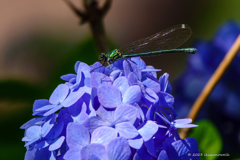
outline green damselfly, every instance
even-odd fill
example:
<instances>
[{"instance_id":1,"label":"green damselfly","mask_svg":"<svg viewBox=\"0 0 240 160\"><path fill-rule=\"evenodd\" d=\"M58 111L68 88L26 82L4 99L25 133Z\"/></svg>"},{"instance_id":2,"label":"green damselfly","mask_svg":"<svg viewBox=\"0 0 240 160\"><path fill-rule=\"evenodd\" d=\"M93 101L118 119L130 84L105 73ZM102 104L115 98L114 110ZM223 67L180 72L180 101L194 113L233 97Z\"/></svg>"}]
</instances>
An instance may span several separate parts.
<instances>
[{"instance_id":1,"label":"green damselfly","mask_svg":"<svg viewBox=\"0 0 240 160\"><path fill-rule=\"evenodd\" d=\"M198 50L195 48L176 48L178 47L188 40L191 35L192 32L190 27L186 24L179 24L177 25L169 28L155 34L149 37L138 40L128 44L118 49L114 49L114 50L107 54L102 53L99 57L99 61L103 63L101 64L103 65L107 62L109 66L116 61L123 58L128 58L142 56L150 56L162 54L167 53L182 52L193 53L194 53Z\"/></svg>"}]
</instances>

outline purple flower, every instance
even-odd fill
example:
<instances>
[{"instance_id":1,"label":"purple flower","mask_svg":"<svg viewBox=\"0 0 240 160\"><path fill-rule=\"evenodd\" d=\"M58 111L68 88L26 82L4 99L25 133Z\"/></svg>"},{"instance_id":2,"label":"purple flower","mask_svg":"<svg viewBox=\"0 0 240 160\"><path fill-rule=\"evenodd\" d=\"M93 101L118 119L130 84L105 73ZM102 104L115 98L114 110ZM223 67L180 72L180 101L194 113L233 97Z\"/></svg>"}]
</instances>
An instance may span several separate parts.
<instances>
[{"instance_id":1,"label":"purple flower","mask_svg":"<svg viewBox=\"0 0 240 160\"><path fill-rule=\"evenodd\" d=\"M67 96L69 92L69 87L65 84L60 84L54 91L51 96L49 100L50 104L43 106L35 110L35 111L39 112L44 111L48 111L44 113L43 116L47 116L52 114L54 113L63 107L62 103L65 99Z\"/></svg>"},{"instance_id":2,"label":"purple flower","mask_svg":"<svg viewBox=\"0 0 240 160\"><path fill-rule=\"evenodd\" d=\"M176 159L183 160L197 160L199 159L200 151L198 150L198 146L197 142L194 138L190 137L182 140L177 137L173 136L174 137L167 138L165 142L163 144L163 150L159 153L158 160L172 160ZM173 140L177 138L179 140Z\"/></svg>"},{"instance_id":3,"label":"purple flower","mask_svg":"<svg viewBox=\"0 0 240 160\"><path fill-rule=\"evenodd\" d=\"M64 159L68 160L79 159L98 159L102 160L121 159L129 159L129 158L131 154L130 148L127 142L127 140L121 137L117 138L117 133L112 132L113 129L108 127L103 130L99 128L95 130L92 134L92 137L90 137L90 133L87 128L86 129L83 125L76 123L71 123L68 125L67 132L67 143L69 147L69 149L64 156ZM108 133L110 132L111 134Z\"/></svg>"},{"instance_id":4,"label":"purple flower","mask_svg":"<svg viewBox=\"0 0 240 160\"><path fill-rule=\"evenodd\" d=\"M92 160L116 160L139 159L157 159L161 153L173 152L164 148L164 142L169 138L176 134L176 128L185 127L196 127L193 125L189 125L190 120L176 120L176 114L172 106L174 102L174 98L171 94L171 87L168 81L168 74L164 74L158 81L156 72L161 70L155 69L151 66L147 66L141 58L137 57L126 60L120 60L111 65L112 73L109 66L106 68L97 62L90 66L82 62L76 62L75 69L76 74L70 74L60 77L67 82L58 86L52 94L49 100L36 100L33 106L33 114L38 116L25 124L20 128L25 129L25 136L22 140L26 142L27 152L24 159L41 159L42 156L46 159L52 159L81 160L85 159ZM172 144L178 143L181 139L173 139ZM192 148L197 148L197 143L189 147Z\"/></svg>"},{"instance_id":5,"label":"purple flower","mask_svg":"<svg viewBox=\"0 0 240 160\"><path fill-rule=\"evenodd\" d=\"M176 111L180 117L185 117L194 102L201 91L224 57L238 36L240 32L240 27L239 23L232 21L228 21L221 25L214 36L208 41L199 40L195 43L195 47L198 48L197 54L193 56L190 55L187 60L188 65L187 68L179 79L177 79L174 90L176 95L175 98L175 102L174 106ZM239 51L237 55L216 86L213 90L207 101L206 101L198 115L198 119L206 118L211 120L216 126L220 132L223 139L223 144L224 150L228 151L238 152L240 144L239 136L240 134L239 126L240 116L240 108L239 106L240 102L239 98L240 94L240 85L239 81L240 77L240 69L239 65L240 57ZM226 126L232 126L228 129L226 129Z\"/></svg>"}]
</instances>

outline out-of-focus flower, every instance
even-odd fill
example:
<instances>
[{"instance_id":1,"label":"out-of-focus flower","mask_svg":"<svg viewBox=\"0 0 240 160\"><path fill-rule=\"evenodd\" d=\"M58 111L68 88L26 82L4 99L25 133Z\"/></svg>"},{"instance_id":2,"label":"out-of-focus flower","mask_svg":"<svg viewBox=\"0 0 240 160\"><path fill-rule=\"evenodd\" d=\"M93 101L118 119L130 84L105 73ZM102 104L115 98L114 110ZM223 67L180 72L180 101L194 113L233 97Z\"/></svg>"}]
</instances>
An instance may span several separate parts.
<instances>
[{"instance_id":1,"label":"out-of-focus flower","mask_svg":"<svg viewBox=\"0 0 240 160\"><path fill-rule=\"evenodd\" d=\"M224 57L236 39L240 32L240 25L236 22L230 21L223 24L218 30L215 35L210 41L206 41L200 40L196 42L195 46L199 51L193 56L190 55L187 60L188 64L185 71L180 78L176 80L174 91L176 96L175 97L175 102L174 107L176 111L180 117L185 117L194 102L201 91ZM240 68L239 66L240 56L239 52L226 72L216 86L208 99L205 103L200 113L199 114L198 119L203 118L207 118L213 121L219 130L222 135L224 144L224 148L228 151L240 150L240 131L239 127L240 119L240 85L239 81L240 77Z\"/></svg>"},{"instance_id":2,"label":"out-of-focus flower","mask_svg":"<svg viewBox=\"0 0 240 160\"><path fill-rule=\"evenodd\" d=\"M177 128L190 127L196 127L196 125L190 124L191 120L187 119L179 120L176 119L176 114L172 106L174 102L174 98L171 94L171 87L168 81L168 75L166 72L158 81L156 72L161 70L156 69L151 66L147 66L141 58L137 57L126 60L120 60L111 65L112 71L109 66L104 68L98 61L91 66L81 62L77 62L75 66L75 72L78 74L70 74L60 77L67 82L58 86L52 94L49 100L36 100L33 107L33 114L38 116L25 124L20 128L25 129L25 136L22 140L26 142L27 152L24 159L28 160L33 159L55 159L78 160L84 159L93 160L118 160L139 159L143 160L160 159L163 155L169 159L193 159L192 156L186 156L186 153L198 153L198 143L193 139L180 139L176 130Z\"/></svg>"}]
</instances>

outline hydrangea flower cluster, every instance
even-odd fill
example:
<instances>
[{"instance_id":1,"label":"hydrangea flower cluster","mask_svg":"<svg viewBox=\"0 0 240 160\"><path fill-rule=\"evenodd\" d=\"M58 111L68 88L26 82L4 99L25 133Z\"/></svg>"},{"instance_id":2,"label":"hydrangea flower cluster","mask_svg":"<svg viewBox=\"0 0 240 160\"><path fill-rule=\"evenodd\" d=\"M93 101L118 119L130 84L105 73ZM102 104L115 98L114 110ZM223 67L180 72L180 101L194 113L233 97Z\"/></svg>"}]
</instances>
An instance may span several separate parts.
<instances>
[{"instance_id":1,"label":"hydrangea flower cluster","mask_svg":"<svg viewBox=\"0 0 240 160\"><path fill-rule=\"evenodd\" d=\"M24 124L21 128L26 130L23 140L27 149L25 160L38 160L42 159L61 160L145 160L165 160L182 159L187 160L200 159L189 154L199 153L197 141L193 138L181 139L176 130L178 128L197 127L191 123L191 119L176 119L176 114L172 106L174 102L174 98L171 94L171 87L168 81L168 73L163 74L158 81L156 72L160 70L150 66L146 66L145 62L138 57L126 60L120 60L111 65L112 72L110 66L104 67L98 61L91 66L79 61L75 64L75 70L76 74L68 74L61 77L66 82L57 86L48 100L44 99L36 100L33 105L33 115L37 117Z\"/></svg>"},{"instance_id":2,"label":"hydrangea flower cluster","mask_svg":"<svg viewBox=\"0 0 240 160\"><path fill-rule=\"evenodd\" d=\"M185 71L179 79L177 79L176 84L174 90L176 94L175 99L175 108L180 117L185 117L187 113L196 99L200 93L202 89L218 66L240 33L240 25L234 21L230 21L223 24L218 30L215 35L211 40L207 41L200 40L196 42L194 47L198 48L198 53L193 56L189 56L187 60L188 64ZM240 118L240 106L239 108L240 100L240 85L239 81L240 77L240 69L239 65L240 57L240 53L239 51L234 60L226 72L216 86L199 114L199 118L207 118L213 121L219 130L222 135L224 144L224 148L228 151L239 151L240 147L240 132L239 128Z\"/></svg>"}]
</instances>

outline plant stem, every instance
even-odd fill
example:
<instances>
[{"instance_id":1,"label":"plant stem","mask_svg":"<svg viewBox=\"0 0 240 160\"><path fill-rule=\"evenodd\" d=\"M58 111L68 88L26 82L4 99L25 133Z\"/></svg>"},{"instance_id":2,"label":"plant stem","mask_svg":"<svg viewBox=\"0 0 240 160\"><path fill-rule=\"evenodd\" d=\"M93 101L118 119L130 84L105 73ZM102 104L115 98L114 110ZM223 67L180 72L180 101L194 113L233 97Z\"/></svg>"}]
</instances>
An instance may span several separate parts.
<instances>
[{"instance_id":1,"label":"plant stem","mask_svg":"<svg viewBox=\"0 0 240 160\"><path fill-rule=\"evenodd\" d=\"M207 83L197 99L193 105L188 115L188 118L190 118L194 121L201 108L203 104L206 100L209 95L217 83L225 72L229 65L230 65L234 58L237 54L240 48L240 35L239 35L232 46L228 52L225 56L220 64ZM191 128L184 128L182 129L181 129L179 134L182 139L186 137L190 129Z\"/></svg>"},{"instance_id":2,"label":"plant stem","mask_svg":"<svg viewBox=\"0 0 240 160\"><path fill-rule=\"evenodd\" d=\"M112 0L105 0L105 2L103 6L101 7L99 7L98 2L97 0L83 0L83 2L86 12L84 12L79 9L73 5L70 1L71 0L64 0L66 3L70 8L80 19L82 24L89 22L93 38L97 47L98 52L101 53L107 53L108 51L108 47L107 40L105 32L104 25L103 21L104 17L110 8Z\"/></svg>"},{"instance_id":3,"label":"plant stem","mask_svg":"<svg viewBox=\"0 0 240 160\"><path fill-rule=\"evenodd\" d=\"M102 53L108 53L108 47L107 40L104 27L102 17L101 19L97 19L91 22L90 21L90 26L93 37L94 40L98 50L99 54Z\"/></svg>"}]
</instances>

